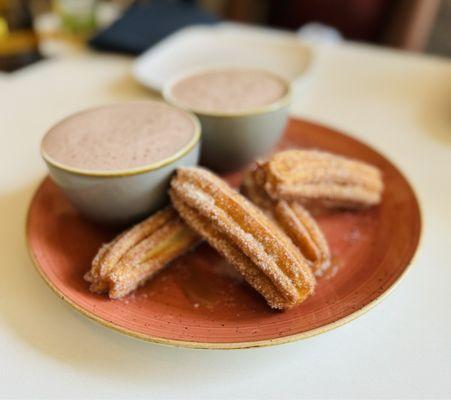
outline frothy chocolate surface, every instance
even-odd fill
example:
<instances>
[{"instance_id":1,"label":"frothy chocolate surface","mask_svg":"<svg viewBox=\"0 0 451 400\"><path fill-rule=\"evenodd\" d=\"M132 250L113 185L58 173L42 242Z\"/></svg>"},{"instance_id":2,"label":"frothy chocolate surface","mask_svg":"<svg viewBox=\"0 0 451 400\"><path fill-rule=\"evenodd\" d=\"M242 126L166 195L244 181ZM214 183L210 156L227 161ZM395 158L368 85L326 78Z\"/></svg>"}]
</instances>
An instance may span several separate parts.
<instances>
[{"instance_id":1,"label":"frothy chocolate surface","mask_svg":"<svg viewBox=\"0 0 451 400\"><path fill-rule=\"evenodd\" d=\"M49 158L68 167L92 171L108 171L135 168L161 161L175 154L188 144L195 134L196 128L190 116L183 111L160 102L148 101L142 101L108 106L91 109L73 115L65 119L50 129L43 139L42 144L42 151Z\"/></svg>"},{"instance_id":2,"label":"frothy chocolate surface","mask_svg":"<svg viewBox=\"0 0 451 400\"><path fill-rule=\"evenodd\" d=\"M197 111L215 113L227 113L251 111L278 101L287 94L288 90L287 84L279 77L263 70L242 68L231 68L202 72L190 75L178 81L172 86L170 93L173 99L183 107Z\"/></svg>"}]
</instances>

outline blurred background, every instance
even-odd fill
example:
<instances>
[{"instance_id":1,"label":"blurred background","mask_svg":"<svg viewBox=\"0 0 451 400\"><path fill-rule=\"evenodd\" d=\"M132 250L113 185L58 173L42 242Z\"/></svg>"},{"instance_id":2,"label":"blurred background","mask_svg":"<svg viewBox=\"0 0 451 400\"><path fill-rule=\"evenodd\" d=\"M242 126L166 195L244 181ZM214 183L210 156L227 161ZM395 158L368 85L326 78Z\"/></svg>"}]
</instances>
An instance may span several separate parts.
<instances>
[{"instance_id":1,"label":"blurred background","mask_svg":"<svg viewBox=\"0 0 451 400\"><path fill-rule=\"evenodd\" d=\"M396 48L408 51L422 52L445 56L451 55L451 0L247 0L149 0L145 1L115 0L0 0L0 71L11 72L41 59L67 55L93 48L99 50L138 55L178 29L194 24L210 24L229 21L299 32L300 36L311 40L326 41L349 40Z\"/></svg>"}]
</instances>

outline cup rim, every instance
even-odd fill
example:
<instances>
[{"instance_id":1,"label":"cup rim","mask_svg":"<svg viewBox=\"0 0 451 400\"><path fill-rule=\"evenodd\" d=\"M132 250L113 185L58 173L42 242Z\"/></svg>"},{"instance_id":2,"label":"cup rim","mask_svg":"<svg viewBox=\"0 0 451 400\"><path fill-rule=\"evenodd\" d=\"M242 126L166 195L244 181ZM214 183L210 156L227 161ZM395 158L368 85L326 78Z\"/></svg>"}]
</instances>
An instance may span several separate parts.
<instances>
[{"instance_id":1,"label":"cup rim","mask_svg":"<svg viewBox=\"0 0 451 400\"><path fill-rule=\"evenodd\" d=\"M41 140L40 151L41 156L46 163L51 166L66 172L76 175L92 177L100 177L109 178L131 176L141 174L162 168L178 160L193 150L200 141L201 135L201 125L197 116L187 110L178 108L182 111L190 118L194 126L194 132L192 137L189 142L178 151L172 155L156 162L132 168L128 168L116 170L110 170L100 171L71 167L55 160L44 151L43 146L43 140ZM70 115L69 117L84 113L89 110L90 111L118 105L130 103L131 102L119 102L85 109ZM142 101L134 101L137 102L149 102L166 103L156 100L146 100ZM174 105L169 104L170 106L175 107Z\"/></svg>"},{"instance_id":2,"label":"cup rim","mask_svg":"<svg viewBox=\"0 0 451 400\"><path fill-rule=\"evenodd\" d=\"M201 67L192 68L174 76L164 85L162 93L164 100L168 103L176 107L201 116L222 117L242 117L263 114L278 110L289 104L292 98L292 85L290 81L268 69L260 67L229 65L223 66ZM285 84L286 88L286 92L284 96L271 103L262 106L241 111L221 111L207 111L191 107L176 99L172 94L172 87L178 82L190 76L209 71L234 70L232 69L238 69L259 70L269 74L277 78Z\"/></svg>"}]
</instances>

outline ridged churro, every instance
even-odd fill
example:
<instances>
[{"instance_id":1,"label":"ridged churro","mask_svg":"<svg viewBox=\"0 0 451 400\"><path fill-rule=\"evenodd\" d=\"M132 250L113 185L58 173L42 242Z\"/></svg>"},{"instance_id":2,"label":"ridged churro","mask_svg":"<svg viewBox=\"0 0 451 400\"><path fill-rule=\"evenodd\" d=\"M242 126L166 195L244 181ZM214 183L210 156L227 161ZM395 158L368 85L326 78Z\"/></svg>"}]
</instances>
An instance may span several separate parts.
<instances>
[{"instance_id":1,"label":"ridged churro","mask_svg":"<svg viewBox=\"0 0 451 400\"><path fill-rule=\"evenodd\" d=\"M272 211L276 220L287 235L291 238L293 242L300 250L304 257L308 260L313 271L316 276L320 276L331 266L331 257L328 244L320 228L314 219L310 214L300 203L294 202L288 202L284 200L279 200L274 205Z\"/></svg>"},{"instance_id":2,"label":"ridged churro","mask_svg":"<svg viewBox=\"0 0 451 400\"><path fill-rule=\"evenodd\" d=\"M267 193L269 197L275 200L299 201L304 203L319 202L330 207L355 208L363 208L378 204L381 199L383 184L381 173L377 168L364 162L355 160L321 151L311 150L289 150L274 154L268 161L259 163L257 177L259 186Z\"/></svg>"},{"instance_id":3,"label":"ridged churro","mask_svg":"<svg viewBox=\"0 0 451 400\"><path fill-rule=\"evenodd\" d=\"M281 228L290 238L293 242L300 250L303 256L308 260L315 275L320 276L330 265L330 251L326 240L320 228L314 219L306 209L300 204L296 202L290 202L283 200L272 200L258 183L260 170L257 168L247 172L241 186L241 192L255 204L263 209Z\"/></svg>"},{"instance_id":4,"label":"ridged churro","mask_svg":"<svg viewBox=\"0 0 451 400\"><path fill-rule=\"evenodd\" d=\"M85 275L85 279L90 283L90 290L96 293L108 292L110 298L119 298L126 295L141 285L172 260L191 249L200 240L199 236L184 223L173 208L169 206L153 215L121 234L111 242L103 246L99 251L93 261L91 270Z\"/></svg>"},{"instance_id":5,"label":"ridged churro","mask_svg":"<svg viewBox=\"0 0 451 400\"><path fill-rule=\"evenodd\" d=\"M170 196L174 206L189 226L199 234L231 263L257 291L261 293L271 307L278 309L288 309L300 303L314 291L315 279L305 259L287 236L276 226L256 207L215 175L202 168L180 168L171 182Z\"/></svg>"}]
</instances>

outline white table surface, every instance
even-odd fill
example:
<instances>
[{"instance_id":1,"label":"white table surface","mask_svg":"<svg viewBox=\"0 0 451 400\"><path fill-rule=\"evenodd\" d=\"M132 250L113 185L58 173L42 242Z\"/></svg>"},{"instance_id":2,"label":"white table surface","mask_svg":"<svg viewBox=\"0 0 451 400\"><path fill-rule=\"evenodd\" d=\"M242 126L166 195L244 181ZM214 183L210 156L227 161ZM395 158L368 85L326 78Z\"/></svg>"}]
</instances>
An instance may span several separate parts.
<instances>
[{"instance_id":1,"label":"white table surface","mask_svg":"<svg viewBox=\"0 0 451 400\"><path fill-rule=\"evenodd\" d=\"M53 294L35 271L28 257L24 239L25 214L32 194L46 170L38 151L40 138L50 125L70 113L91 105L150 96L130 78L131 60L123 57L93 55L43 62L0 80L0 214L1 271L0 288L0 397L40 398L259 398L435 398L451 396L451 65L449 60L406 54L349 44L338 48L317 48L317 64L310 81L293 106L293 114L334 126L369 143L392 159L412 181L421 201L424 218L423 239L412 269L391 295L367 314L336 330L296 343L261 349L229 351L188 350L150 344L126 337L95 324L73 310Z\"/></svg>"}]
</instances>

